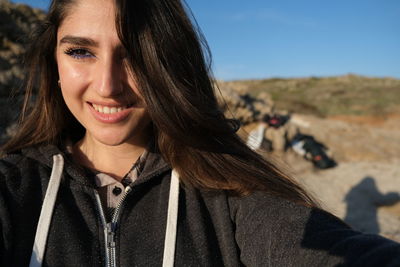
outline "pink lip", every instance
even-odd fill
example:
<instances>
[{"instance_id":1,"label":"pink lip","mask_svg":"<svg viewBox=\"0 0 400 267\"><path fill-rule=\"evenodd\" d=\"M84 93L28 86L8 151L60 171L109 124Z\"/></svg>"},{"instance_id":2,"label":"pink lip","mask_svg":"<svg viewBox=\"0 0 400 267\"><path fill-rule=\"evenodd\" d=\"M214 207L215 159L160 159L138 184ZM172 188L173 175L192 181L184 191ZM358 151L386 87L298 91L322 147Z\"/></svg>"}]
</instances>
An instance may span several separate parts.
<instances>
[{"instance_id":1,"label":"pink lip","mask_svg":"<svg viewBox=\"0 0 400 267\"><path fill-rule=\"evenodd\" d=\"M132 108L128 108L123 110L122 111L111 114L107 114L101 113L95 110L93 106L89 103L87 103L89 107L89 109L95 118L97 120L103 123L116 123L120 122L124 120L130 115L131 109Z\"/></svg>"}]
</instances>

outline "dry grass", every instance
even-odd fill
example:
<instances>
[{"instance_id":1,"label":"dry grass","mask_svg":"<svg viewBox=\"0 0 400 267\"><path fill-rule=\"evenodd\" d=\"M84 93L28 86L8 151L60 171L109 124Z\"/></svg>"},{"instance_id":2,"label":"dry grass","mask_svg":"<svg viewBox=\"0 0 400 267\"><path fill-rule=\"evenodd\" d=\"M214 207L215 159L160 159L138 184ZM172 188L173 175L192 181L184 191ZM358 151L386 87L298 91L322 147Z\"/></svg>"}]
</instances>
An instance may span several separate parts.
<instances>
[{"instance_id":1,"label":"dry grass","mask_svg":"<svg viewBox=\"0 0 400 267\"><path fill-rule=\"evenodd\" d=\"M246 80L223 82L226 85L241 92L246 92L254 96L258 95L262 92L266 92L270 94L275 103L277 109L286 110L293 112L307 114L313 114L323 117L341 115L382 116L390 114L400 114L400 80L391 78L374 78L359 76L350 74L344 76L319 78L315 77L305 78L283 79L276 78L260 80Z\"/></svg>"}]
</instances>

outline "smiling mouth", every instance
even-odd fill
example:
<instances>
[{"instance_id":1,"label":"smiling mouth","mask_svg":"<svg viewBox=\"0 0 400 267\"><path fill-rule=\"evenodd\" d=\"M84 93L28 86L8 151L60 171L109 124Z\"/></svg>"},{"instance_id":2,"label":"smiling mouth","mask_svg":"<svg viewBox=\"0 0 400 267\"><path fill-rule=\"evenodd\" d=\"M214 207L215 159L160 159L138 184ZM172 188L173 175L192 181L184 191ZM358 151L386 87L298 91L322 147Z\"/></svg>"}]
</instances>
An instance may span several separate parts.
<instances>
[{"instance_id":1,"label":"smiling mouth","mask_svg":"<svg viewBox=\"0 0 400 267\"><path fill-rule=\"evenodd\" d=\"M133 104L124 106L116 106L112 107L99 105L91 103L92 107L98 112L104 114L112 114L120 112L129 108L133 106Z\"/></svg>"}]
</instances>

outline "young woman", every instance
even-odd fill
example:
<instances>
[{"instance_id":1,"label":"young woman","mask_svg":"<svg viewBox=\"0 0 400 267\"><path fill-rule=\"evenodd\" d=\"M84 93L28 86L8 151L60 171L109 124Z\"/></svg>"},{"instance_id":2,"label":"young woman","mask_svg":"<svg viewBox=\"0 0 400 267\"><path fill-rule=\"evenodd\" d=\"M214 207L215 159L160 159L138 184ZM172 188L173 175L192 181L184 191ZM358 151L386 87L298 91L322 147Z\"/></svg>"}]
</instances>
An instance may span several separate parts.
<instances>
[{"instance_id":1,"label":"young woman","mask_svg":"<svg viewBox=\"0 0 400 267\"><path fill-rule=\"evenodd\" d=\"M246 146L235 133L236 124L224 117L217 104L200 40L180 0L53 0L46 20L36 36L27 58L28 76L26 83L26 98L19 131L3 148L5 155L0 162L0 266L204 266L310 266L400 264L400 245L378 236L368 236L354 231L333 216L321 210L300 186ZM38 93L33 105L31 95L36 89Z\"/></svg>"}]
</instances>

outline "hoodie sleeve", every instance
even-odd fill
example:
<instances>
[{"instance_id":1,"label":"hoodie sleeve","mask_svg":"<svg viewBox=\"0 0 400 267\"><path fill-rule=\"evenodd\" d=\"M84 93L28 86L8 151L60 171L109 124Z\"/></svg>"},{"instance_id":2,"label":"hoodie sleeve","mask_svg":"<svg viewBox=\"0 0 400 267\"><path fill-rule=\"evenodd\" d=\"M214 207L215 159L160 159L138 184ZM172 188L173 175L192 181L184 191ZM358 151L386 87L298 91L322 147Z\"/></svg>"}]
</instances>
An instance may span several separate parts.
<instances>
[{"instance_id":1,"label":"hoodie sleeve","mask_svg":"<svg viewBox=\"0 0 400 267\"><path fill-rule=\"evenodd\" d=\"M335 216L318 209L313 209L297 205L285 200L273 197L263 193L257 192L247 197L235 199L231 205L231 212L236 225L235 237L240 253L240 260L246 266L384 266L400 266L400 244L376 235L363 234L352 229Z\"/></svg>"},{"instance_id":2,"label":"hoodie sleeve","mask_svg":"<svg viewBox=\"0 0 400 267\"><path fill-rule=\"evenodd\" d=\"M7 192L5 184L5 175L0 171L0 266L8 266L7 262L7 258L10 254L12 245L12 225L10 217L9 208L6 200L7 196Z\"/></svg>"},{"instance_id":3,"label":"hoodie sleeve","mask_svg":"<svg viewBox=\"0 0 400 267\"><path fill-rule=\"evenodd\" d=\"M0 266L27 266L32 250L33 241L35 234L38 217L40 211L42 199L42 184L40 179L40 175L34 161L22 157L17 155L10 155L0 160L0 257Z\"/></svg>"}]
</instances>

